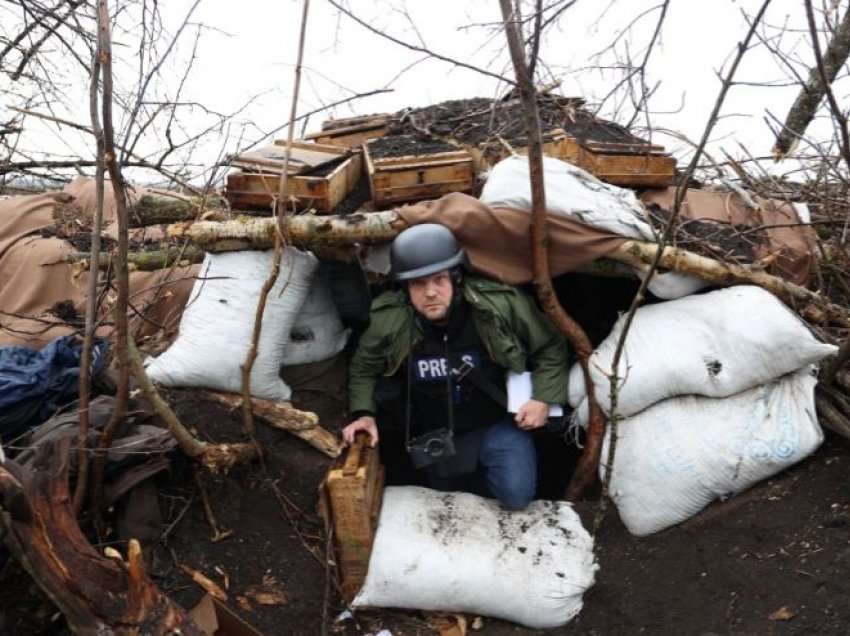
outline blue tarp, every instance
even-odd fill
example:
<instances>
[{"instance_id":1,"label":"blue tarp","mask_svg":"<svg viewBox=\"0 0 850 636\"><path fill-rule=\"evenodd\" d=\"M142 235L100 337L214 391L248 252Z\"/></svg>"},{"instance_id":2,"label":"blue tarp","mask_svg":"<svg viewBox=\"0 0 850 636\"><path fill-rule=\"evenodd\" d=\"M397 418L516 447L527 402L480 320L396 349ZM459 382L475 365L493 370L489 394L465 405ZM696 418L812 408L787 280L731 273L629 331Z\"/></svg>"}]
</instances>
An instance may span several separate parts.
<instances>
[{"instance_id":1,"label":"blue tarp","mask_svg":"<svg viewBox=\"0 0 850 636\"><path fill-rule=\"evenodd\" d=\"M82 344L75 336L65 336L56 339L40 350L17 346L0 347L0 437L6 441L49 418L62 406L78 396L79 369ZM105 364L109 344L105 341L97 341L92 348L92 376L97 375Z\"/></svg>"}]
</instances>

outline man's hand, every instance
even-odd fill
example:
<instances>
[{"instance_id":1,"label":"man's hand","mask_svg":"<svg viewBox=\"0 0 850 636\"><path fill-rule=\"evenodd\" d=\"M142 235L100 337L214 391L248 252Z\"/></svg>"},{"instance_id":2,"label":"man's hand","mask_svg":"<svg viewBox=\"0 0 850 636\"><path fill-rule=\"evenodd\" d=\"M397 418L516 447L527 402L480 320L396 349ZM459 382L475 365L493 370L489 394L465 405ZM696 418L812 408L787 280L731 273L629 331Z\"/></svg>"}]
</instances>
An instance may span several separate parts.
<instances>
[{"instance_id":1,"label":"man's hand","mask_svg":"<svg viewBox=\"0 0 850 636\"><path fill-rule=\"evenodd\" d=\"M545 425L548 419L549 409L549 405L541 401L530 399L520 407L515 416L515 421L520 429L527 430L532 430Z\"/></svg>"},{"instance_id":2,"label":"man's hand","mask_svg":"<svg viewBox=\"0 0 850 636\"><path fill-rule=\"evenodd\" d=\"M343 440L349 445L353 443L356 433L363 431L367 432L371 439L370 447L375 447L379 438L375 419L371 416L362 416L345 427L342 431Z\"/></svg>"}]
</instances>

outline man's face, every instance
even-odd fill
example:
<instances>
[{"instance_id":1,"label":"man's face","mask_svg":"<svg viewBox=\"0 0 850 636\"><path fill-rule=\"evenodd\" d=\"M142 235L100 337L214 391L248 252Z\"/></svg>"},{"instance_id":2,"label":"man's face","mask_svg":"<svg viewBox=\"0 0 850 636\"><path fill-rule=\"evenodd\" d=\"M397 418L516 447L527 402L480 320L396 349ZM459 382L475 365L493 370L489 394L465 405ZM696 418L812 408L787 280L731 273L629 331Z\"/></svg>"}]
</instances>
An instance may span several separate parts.
<instances>
[{"instance_id":1,"label":"man's face","mask_svg":"<svg viewBox=\"0 0 850 636\"><path fill-rule=\"evenodd\" d=\"M451 304L453 293L453 286L449 272L445 270L429 276L408 281L408 289L411 302L416 310L428 320L432 322L438 322L446 318Z\"/></svg>"}]
</instances>

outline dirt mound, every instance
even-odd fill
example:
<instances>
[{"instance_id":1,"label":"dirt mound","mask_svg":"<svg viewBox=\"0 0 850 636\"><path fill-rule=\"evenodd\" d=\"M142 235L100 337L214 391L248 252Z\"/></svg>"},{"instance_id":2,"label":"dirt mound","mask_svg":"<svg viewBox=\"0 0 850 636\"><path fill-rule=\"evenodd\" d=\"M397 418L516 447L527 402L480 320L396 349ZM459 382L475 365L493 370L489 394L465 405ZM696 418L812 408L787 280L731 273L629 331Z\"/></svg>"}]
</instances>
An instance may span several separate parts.
<instances>
[{"instance_id":1,"label":"dirt mound","mask_svg":"<svg viewBox=\"0 0 850 636\"><path fill-rule=\"evenodd\" d=\"M524 113L520 99L510 97L506 99L473 98L462 100L452 100L421 108L409 108L394 114L395 121L390 127L389 135L411 134L430 135L439 138L450 138L467 145L477 145L496 140L500 137L513 144L522 145L526 136ZM583 108L581 99L542 94L537 96L541 128L544 133L560 128L581 141L594 141L639 144L646 143L618 124L599 119L590 111Z\"/></svg>"}]
</instances>

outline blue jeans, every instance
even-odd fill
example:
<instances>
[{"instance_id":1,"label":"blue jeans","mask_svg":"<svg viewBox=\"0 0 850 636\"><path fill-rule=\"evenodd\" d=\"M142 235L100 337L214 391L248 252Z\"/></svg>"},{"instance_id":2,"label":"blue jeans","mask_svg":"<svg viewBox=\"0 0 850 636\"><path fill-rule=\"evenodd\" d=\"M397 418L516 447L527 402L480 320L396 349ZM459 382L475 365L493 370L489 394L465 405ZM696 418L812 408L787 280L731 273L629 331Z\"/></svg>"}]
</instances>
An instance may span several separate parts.
<instances>
[{"instance_id":1,"label":"blue jeans","mask_svg":"<svg viewBox=\"0 0 850 636\"><path fill-rule=\"evenodd\" d=\"M439 478L430 470L428 476L428 482L432 488L449 491L454 490L469 492L497 499L504 508L511 510L522 510L533 500L536 491L537 463L536 451L531 433L519 429L510 415L490 427L483 437L478 456L478 467L475 473L451 478Z\"/></svg>"}]
</instances>

